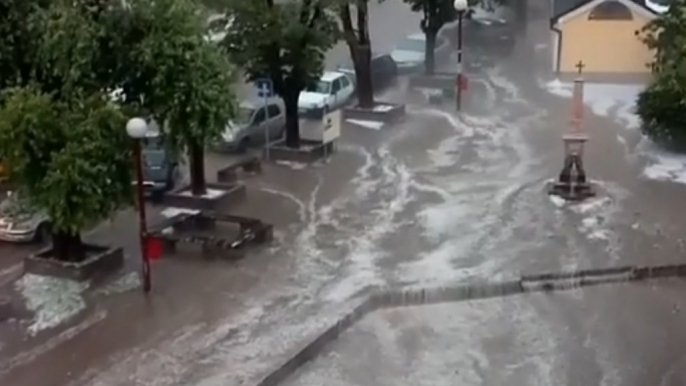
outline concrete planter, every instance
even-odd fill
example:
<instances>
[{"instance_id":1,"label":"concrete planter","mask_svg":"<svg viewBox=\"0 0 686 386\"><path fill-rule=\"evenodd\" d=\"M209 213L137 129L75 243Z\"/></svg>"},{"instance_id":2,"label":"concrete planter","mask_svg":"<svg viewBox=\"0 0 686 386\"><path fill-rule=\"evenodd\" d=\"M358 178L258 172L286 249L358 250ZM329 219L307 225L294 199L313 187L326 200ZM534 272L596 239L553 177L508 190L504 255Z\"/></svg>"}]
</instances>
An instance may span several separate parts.
<instances>
[{"instance_id":1,"label":"concrete planter","mask_svg":"<svg viewBox=\"0 0 686 386\"><path fill-rule=\"evenodd\" d=\"M191 188L187 185L166 194L164 198L164 204L168 206L194 209L212 211L224 208L230 204L244 200L246 196L246 189L243 183L237 182L232 184L212 183L206 183L207 193L202 196L193 196L191 193Z\"/></svg>"},{"instance_id":2,"label":"concrete planter","mask_svg":"<svg viewBox=\"0 0 686 386\"><path fill-rule=\"evenodd\" d=\"M343 110L344 119L358 120L363 121L371 121L382 122L386 124L390 124L398 122L405 118L406 112L405 105L385 102L379 102L372 109L356 106L348 107Z\"/></svg>"},{"instance_id":3,"label":"concrete planter","mask_svg":"<svg viewBox=\"0 0 686 386\"><path fill-rule=\"evenodd\" d=\"M285 141L277 142L270 147L270 159L274 161L285 161L303 163L312 163L333 153L335 150L334 142L330 142L325 144L320 142L301 140L300 147L298 148L290 148L285 145Z\"/></svg>"},{"instance_id":4,"label":"concrete planter","mask_svg":"<svg viewBox=\"0 0 686 386\"><path fill-rule=\"evenodd\" d=\"M23 263L24 273L46 276L56 277L80 281L103 278L118 271L123 265L124 260L122 248L117 248L86 244L87 258L81 262L66 262L58 260L52 258L53 252L51 246L32 255L25 257Z\"/></svg>"}]
</instances>

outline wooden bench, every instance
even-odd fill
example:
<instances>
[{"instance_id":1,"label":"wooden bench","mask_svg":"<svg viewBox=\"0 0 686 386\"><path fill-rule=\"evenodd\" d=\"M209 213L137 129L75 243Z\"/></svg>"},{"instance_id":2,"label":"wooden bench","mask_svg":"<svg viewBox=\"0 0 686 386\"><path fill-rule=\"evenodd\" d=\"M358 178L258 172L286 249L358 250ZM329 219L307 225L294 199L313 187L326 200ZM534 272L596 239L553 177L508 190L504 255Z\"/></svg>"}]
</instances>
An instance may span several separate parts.
<instances>
[{"instance_id":1,"label":"wooden bench","mask_svg":"<svg viewBox=\"0 0 686 386\"><path fill-rule=\"evenodd\" d=\"M243 156L237 161L217 171L217 181L221 183L235 183L238 179L238 170L241 169L246 173L253 173L255 174L262 173L261 162L259 157L255 155Z\"/></svg>"}]
</instances>

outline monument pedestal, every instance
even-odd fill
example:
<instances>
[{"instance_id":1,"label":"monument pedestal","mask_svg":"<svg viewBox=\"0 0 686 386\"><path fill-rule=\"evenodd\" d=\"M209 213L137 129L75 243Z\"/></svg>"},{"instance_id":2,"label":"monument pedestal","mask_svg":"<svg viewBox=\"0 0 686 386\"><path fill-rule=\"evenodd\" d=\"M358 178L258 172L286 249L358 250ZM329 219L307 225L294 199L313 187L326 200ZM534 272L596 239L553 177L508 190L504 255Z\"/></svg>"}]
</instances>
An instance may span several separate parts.
<instances>
[{"instance_id":1,"label":"monument pedestal","mask_svg":"<svg viewBox=\"0 0 686 386\"><path fill-rule=\"evenodd\" d=\"M585 171L583 165L583 147L588 138L586 134L579 133L563 135L565 146L565 155L564 165L557 181L552 184L549 189L549 194L556 195L570 201L580 201L595 196L595 190L592 184L587 180Z\"/></svg>"}]
</instances>

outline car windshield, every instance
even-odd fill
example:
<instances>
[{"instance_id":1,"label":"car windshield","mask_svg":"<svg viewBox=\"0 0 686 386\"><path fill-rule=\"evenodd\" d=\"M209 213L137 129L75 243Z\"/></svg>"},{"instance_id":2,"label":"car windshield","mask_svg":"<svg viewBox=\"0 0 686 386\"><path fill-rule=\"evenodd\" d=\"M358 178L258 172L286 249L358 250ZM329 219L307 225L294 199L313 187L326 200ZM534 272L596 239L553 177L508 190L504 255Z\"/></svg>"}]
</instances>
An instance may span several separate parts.
<instances>
[{"instance_id":1,"label":"car windshield","mask_svg":"<svg viewBox=\"0 0 686 386\"><path fill-rule=\"evenodd\" d=\"M159 151L145 151L143 155L145 166L160 166L164 163L166 156L164 151Z\"/></svg>"},{"instance_id":2,"label":"car windshield","mask_svg":"<svg viewBox=\"0 0 686 386\"><path fill-rule=\"evenodd\" d=\"M331 86L331 82L325 81L319 81L318 83L313 86L307 88L307 91L312 92L323 94L329 94L330 92Z\"/></svg>"},{"instance_id":3,"label":"car windshield","mask_svg":"<svg viewBox=\"0 0 686 386\"><path fill-rule=\"evenodd\" d=\"M238 109L238 113L234 120L235 123L240 124L245 124L249 123L255 111L255 109L246 106L242 106Z\"/></svg>"},{"instance_id":4,"label":"car windshield","mask_svg":"<svg viewBox=\"0 0 686 386\"><path fill-rule=\"evenodd\" d=\"M404 39L397 47L397 49L405 51L409 51L424 52L425 50L425 41L418 39Z\"/></svg>"}]
</instances>

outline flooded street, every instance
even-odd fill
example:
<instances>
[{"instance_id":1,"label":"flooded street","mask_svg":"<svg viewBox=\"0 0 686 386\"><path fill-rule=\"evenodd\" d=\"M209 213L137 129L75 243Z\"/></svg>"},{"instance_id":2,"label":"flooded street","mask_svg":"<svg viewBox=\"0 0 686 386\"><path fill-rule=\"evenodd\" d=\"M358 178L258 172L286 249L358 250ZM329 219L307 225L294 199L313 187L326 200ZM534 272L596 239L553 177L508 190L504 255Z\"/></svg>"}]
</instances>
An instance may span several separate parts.
<instances>
[{"instance_id":1,"label":"flooded street","mask_svg":"<svg viewBox=\"0 0 686 386\"><path fill-rule=\"evenodd\" d=\"M234 211L274 224L274 242L236 262L202 259L194 252L183 252L154 263L153 293L145 299L134 277L124 276L107 291L77 291L72 298L83 299L84 308L58 327L26 335L26 321L15 321L0 328L0 384L16 386L213 386L254 385L370 291L387 286L414 288L505 280L528 274L592 268L682 263L683 241L686 218L679 211L686 193L678 165L667 172L644 155L646 143L626 119L629 110L611 103L604 110L587 105L586 126L591 137L585 158L586 171L598 187L598 196L578 205L564 203L546 194L546 183L559 175L563 159L562 135L571 120L571 99L550 87L547 19L533 9L530 26L511 57L493 56L493 65L471 74L466 110L457 115L451 101L432 106L403 84L376 96L380 100L406 103L408 114L404 123L375 130L346 123L337 152L330 160L310 166L291 163L264 164L265 174L247 179L248 200ZM686 374L683 365L683 282L675 280L656 283L611 285L579 290L380 311L367 316L289 380L288 385L562 385L683 385ZM377 32L418 21L405 5L384 2L370 17L384 49L411 31ZM126 247L130 271L138 269L133 213L124 213L88 236L95 240L116 240ZM223 155L209 154L207 172L210 179L225 160ZM22 249L1 245L0 254L18 260ZM380 14L392 10L398 14L391 20ZM154 207L152 217L159 218L161 207Z\"/></svg>"}]
</instances>

